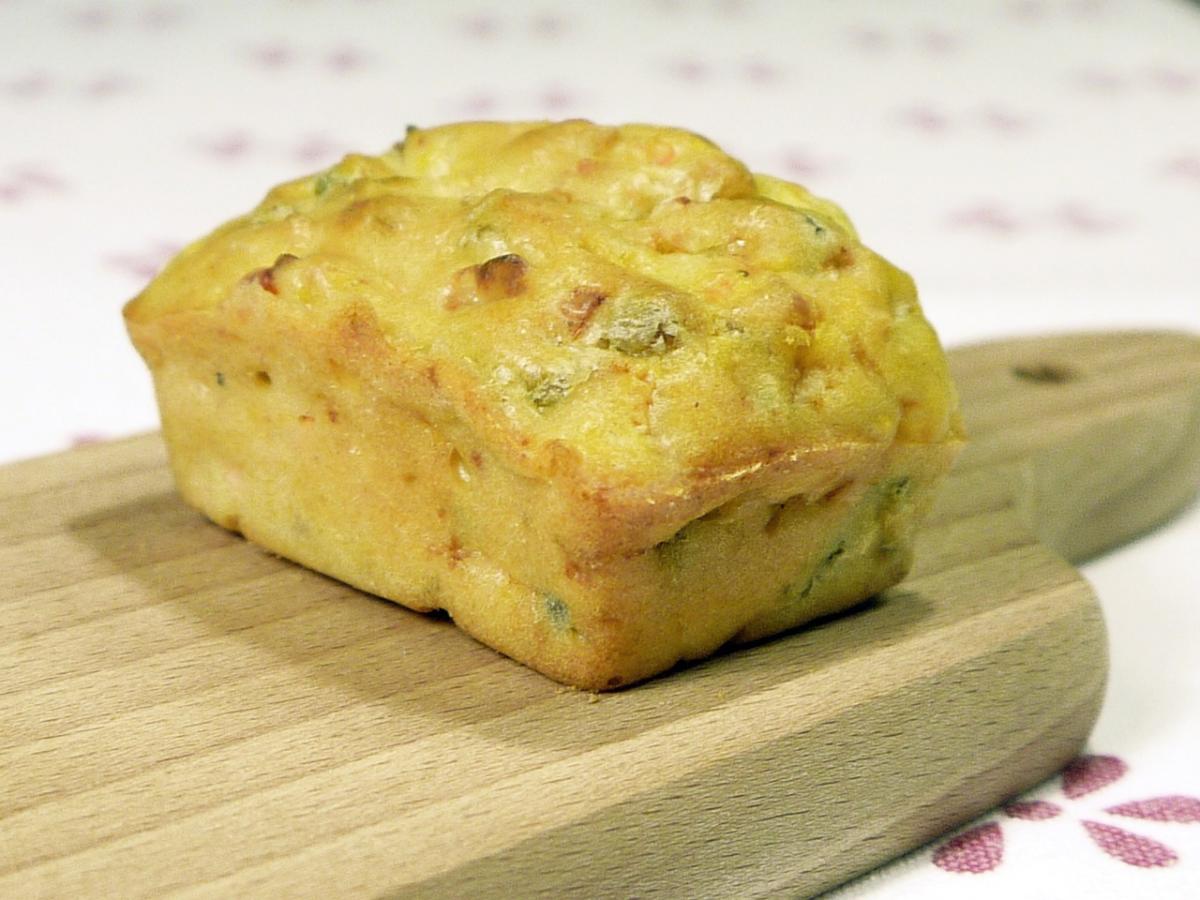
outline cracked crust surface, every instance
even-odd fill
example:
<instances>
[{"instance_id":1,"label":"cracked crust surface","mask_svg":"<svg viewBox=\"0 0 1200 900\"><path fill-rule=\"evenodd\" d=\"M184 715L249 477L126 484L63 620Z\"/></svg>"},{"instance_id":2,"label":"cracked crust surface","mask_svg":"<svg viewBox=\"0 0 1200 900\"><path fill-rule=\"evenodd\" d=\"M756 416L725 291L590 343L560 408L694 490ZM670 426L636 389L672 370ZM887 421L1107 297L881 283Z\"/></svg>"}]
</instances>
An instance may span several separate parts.
<instances>
[{"instance_id":1,"label":"cracked crust surface","mask_svg":"<svg viewBox=\"0 0 1200 900\"><path fill-rule=\"evenodd\" d=\"M276 187L255 210L187 248L125 311L130 333L154 374L171 459L183 494L212 518L299 562L418 609L443 608L481 640L561 680L596 689L627 684L736 640L756 639L851 604L903 577L916 521L961 441L955 397L936 337L920 312L912 280L861 244L842 211L799 187L751 172L709 142L685 131L649 126L604 127L579 123L471 123L420 131L380 157L350 156L330 170Z\"/></svg>"}]
</instances>

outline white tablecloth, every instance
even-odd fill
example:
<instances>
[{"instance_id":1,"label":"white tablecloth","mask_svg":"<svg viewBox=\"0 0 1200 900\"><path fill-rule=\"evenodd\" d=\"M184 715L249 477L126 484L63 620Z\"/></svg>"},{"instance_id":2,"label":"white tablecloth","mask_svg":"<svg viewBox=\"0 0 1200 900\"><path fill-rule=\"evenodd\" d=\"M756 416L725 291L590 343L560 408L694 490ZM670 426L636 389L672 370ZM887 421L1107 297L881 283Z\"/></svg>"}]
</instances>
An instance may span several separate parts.
<instances>
[{"instance_id":1,"label":"white tablecloth","mask_svg":"<svg viewBox=\"0 0 1200 900\"><path fill-rule=\"evenodd\" d=\"M710 136L757 168L803 182L847 207L868 243L916 275L928 313L948 344L1021 333L1118 327L1176 327L1200 333L1200 6L1180 0L975 0L955 3L726 0L639 2L426 3L353 0L246 2L0 0L0 376L8 425L0 430L0 462L151 428L156 418L148 377L122 332L119 308L180 245L255 203L271 183L329 164L347 149L381 151L411 122L427 125L463 118L588 118L680 124ZM1000 897L1200 896L1200 602L1200 510L1195 505L1182 519L1086 568L1102 599L1112 636L1112 686L1086 758L1024 800L847 887L845 896Z\"/></svg>"}]
</instances>

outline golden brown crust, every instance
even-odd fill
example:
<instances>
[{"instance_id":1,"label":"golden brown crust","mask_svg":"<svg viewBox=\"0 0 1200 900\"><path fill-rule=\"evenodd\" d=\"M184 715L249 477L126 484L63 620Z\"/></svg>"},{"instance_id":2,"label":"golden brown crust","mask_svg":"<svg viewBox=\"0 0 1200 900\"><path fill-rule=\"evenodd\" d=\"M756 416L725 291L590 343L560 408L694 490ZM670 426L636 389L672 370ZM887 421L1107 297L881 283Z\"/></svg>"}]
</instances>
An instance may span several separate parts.
<instances>
[{"instance_id":1,"label":"golden brown crust","mask_svg":"<svg viewBox=\"0 0 1200 900\"><path fill-rule=\"evenodd\" d=\"M185 496L213 518L282 554L417 609L445 607L471 634L556 678L593 689L624 685L735 640L755 639L852 603L902 577L916 520L961 440L952 386L935 336L920 314L911 280L863 246L840 210L795 186L751 173L705 140L673 129L569 123L476 123L411 133L403 147L378 157L352 156L325 173L280 186L256 210L188 248L126 311L127 327L153 372L175 473Z\"/></svg>"}]
</instances>

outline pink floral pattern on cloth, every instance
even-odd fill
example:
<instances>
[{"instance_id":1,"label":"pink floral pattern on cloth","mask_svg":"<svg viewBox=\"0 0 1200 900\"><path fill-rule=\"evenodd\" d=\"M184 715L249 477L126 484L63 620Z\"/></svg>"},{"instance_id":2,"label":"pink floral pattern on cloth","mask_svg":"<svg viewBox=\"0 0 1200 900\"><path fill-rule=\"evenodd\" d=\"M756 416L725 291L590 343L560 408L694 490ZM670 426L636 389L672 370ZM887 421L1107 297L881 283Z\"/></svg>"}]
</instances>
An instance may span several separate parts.
<instances>
[{"instance_id":1,"label":"pink floral pattern on cloth","mask_svg":"<svg viewBox=\"0 0 1200 900\"><path fill-rule=\"evenodd\" d=\"M1000 821L992 820L970 828L942 843L932 854L932 863L946 872L976 874L992 871L1004 861L1004 835ZM1110 823L1080 818L1079 822L1094 844L1106 854L1130 866L1141 868L1155 868L1174 865L1181 858L1174 850L1161 842ZM1107 755L1086 755L1074 759L1061 772L1061 793L1066 800L1075 800L1103 789L1117 781L1128 771L1128 765L1118 757ZM1200 797L1169 795L1125 802L1104 808L1104 813L1114 816L1160 822L1200 823ZM1007 818L1035 822L1056 818L1067 812L1063 805L1045 800L1012 801L1000 809Z\"/></svg>"}]
</instances>

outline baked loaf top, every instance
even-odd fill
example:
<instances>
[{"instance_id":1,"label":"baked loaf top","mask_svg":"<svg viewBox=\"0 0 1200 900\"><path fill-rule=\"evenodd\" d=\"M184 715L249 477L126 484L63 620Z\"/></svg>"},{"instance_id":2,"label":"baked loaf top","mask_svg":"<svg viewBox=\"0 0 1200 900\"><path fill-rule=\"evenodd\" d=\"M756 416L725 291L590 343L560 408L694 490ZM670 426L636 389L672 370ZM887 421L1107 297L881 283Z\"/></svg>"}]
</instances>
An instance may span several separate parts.
<instances>
[{"instance_id":1,"label":"baked loaf top","mask_svg":"<svg viewBox=\"0 0 1200 900\"><path fill-rule=\"evenodd\" d=\"M470 123L408 132L405 140L380 156L351 155L324 172L275 187L257 208L185 249L127 310L131 322L210 308L267 291L275 306L292 304L310 327L335 330L350 353L389 351L435 384L457 419L469 421L526 471L663 496L686 494L697 478L726 483L789 455L845 444L938 443L958 431L954 393L936 336L921 314L911 278L862 245L841 209L795 185L751 172L711 143L687 131L644 125L611 127L569 120L561 123Z\"/></svg>"}]
</instances>

